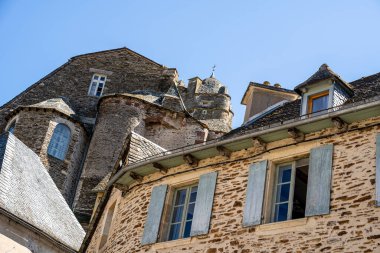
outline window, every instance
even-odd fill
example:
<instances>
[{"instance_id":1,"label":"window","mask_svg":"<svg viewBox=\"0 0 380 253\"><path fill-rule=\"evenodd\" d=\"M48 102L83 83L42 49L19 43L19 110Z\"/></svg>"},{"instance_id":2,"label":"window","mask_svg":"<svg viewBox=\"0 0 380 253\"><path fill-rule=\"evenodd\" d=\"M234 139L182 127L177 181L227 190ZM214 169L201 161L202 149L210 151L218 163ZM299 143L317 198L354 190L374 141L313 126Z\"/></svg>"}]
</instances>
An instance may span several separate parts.
<instances>
[{"instance_id":1,"label":"window","mask_svg":"<svg viewBox=\"0 0 380 253\"><path fill-rule=\"evenodd\" d=\"M106 243L108 239L111 226L114 214L116 203L113 203L108 210L105 220L105 221L102 233L101 240L99 245L99 249L102 250Z\"/></svg>"},{"instance_id":2,"label":"window","mask_svg":"<svg viewBox=\"0 0 380 253\"><path fill-rule=\"evenodd\" d=\"M314 113L320 111L325 110L328 108L329 92L330 91L326 91L313 95L309 96L308 101L308 113Z\"/></svg>"},{"instance_id":3,"label":"window","mask_svg":"<svg viewBox=\"0 0 380 253\"><path fill-rule=\"evenodd\" d=\"M308 176L308 158L292 162L278 165L276 169L276 174L275 178L272 217L272 222L275 222L296 219L305 217L306 199Z\"/></svg>"},{"instance_id":4,"label":"window","mask_svg":"<svg viewBox=\"0 0 380 253\"><path fill-rule=\"evenodd\" d=\"M198 185L188 186L183 188L177 189L174 194L173 204L172 208L171 213L169 228L168 240L174 240L182 238L186 238L190 236L191 227L193 218L194 210L197 195Z\"/></svg>"},{"instance_id":5,"label":"window","mask_svg":"<svg viewBox=\"0 0 380 253\"><path fill-rule=\"evenodd\" d=\"M64 124L58 124L54 130L53 134L48 147L48 154L61 160L64 160L66 155L67 150L69 145L71 133L69 127Z\"/></svg>"},{"instance_id":6,"label":"window","mask_svg":"<svg viewBox=\"0 0 380 253\"><path fill-rule=\"evenodd\" d=\"M97 74L94 74L91 81L90 87L87 95L99 97L102 95L105 85L106 80L106 76Z\"/></svg>"}]
</instances>

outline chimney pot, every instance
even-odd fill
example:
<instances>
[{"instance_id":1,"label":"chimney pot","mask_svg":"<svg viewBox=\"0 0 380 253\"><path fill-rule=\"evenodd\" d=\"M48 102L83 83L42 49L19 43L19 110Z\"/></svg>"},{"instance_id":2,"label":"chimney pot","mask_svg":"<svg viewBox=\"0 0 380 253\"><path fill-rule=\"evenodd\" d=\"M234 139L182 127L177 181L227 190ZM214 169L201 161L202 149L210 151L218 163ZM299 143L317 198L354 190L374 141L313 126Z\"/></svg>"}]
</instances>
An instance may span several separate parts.
<instances>
[{"instance_id":1,"label":"chimney pot","mask_svg":"<svg viewBox=\"0 0 380 253\"><path fill-rule=\"evenodd\" d=\"M278 83L277 83L273 85L275 86L273 87L280 88L281 88L281 85Z\"/></svg>"},{"instance_id":2,"label":"chimney pot","mask_svg":"<svg viewBox=\"0 0 380 253\"><path fill-rule=\"evenodd\" d=\"M268 81L264 81L263 84L266 85L270 86L270 82Z\"/></svg>"}]
</instances>

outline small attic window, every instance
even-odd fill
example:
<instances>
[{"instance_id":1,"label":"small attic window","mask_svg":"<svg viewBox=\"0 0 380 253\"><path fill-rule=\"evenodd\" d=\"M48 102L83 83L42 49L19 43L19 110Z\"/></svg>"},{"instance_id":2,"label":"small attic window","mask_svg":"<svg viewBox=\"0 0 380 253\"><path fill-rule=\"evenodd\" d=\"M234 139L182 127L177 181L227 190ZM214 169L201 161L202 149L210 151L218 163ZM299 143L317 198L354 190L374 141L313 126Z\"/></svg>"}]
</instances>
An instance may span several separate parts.
<instances>
[{"instance_id":1,"label":"small attic window","mask_svg":"<svg viewBox=\"0 0 380 253\"><path fill-rule=\"evenodd\" d=\"M310 96L308 98L308 113L313 113L321 111L328 109L329 99L329 90L327 90Z\"/></svg>"},{"instance_id":2,"label":"small attic window","mask_svg":"<svg viewBox=\"0 0 380 253\"><path fill-rule=\"evenodd\" d=\"M105 85L107 77L105 75L95 74L94 74L92 78L88 93L88 95L93 96L99 97L102 95Z\"/></svg>"}]
</instances>

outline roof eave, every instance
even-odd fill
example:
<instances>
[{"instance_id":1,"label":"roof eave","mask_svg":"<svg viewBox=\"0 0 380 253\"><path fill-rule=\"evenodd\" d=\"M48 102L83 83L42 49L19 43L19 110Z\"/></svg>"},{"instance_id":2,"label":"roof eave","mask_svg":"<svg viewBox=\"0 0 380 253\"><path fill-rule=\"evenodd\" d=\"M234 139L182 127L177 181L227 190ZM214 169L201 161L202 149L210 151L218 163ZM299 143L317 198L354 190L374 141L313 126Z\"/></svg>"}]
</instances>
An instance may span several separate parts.
<instances>
[{"instance_id":1,"label":"roof eave","mask_svg":"<svg viewBox=\"0 0 380 253\"><path fill-rule=\"evenodd\" d=\"M328 127L334 127L331 118L336 117L342 117L346 122L350 123L376 116L380 116L380 97L374 98L347 105L338 110L335 108L330 109L324 114L316 116L302 116L288 121L266 126L246 132L246 134L228 139L218 139L205 143L194 145L173 151L166 152L159 156L155 156L132 165L124 167L109 180L108 187L116 183L124 185L127 181L133 183L133 180L129 180L128 172L132 171L137 172L141 169L147 170L152 169L150 174L156 171L152 166L153 163L171 164L175 167L185 163L182 159L183 155L190 154L200 160L218 155L216 148L218 146L223 146L233 151L239 150L252 147L252 138L260 138L267 142L276 141L281 139L290 138L287 134L287 129L296 127L305 133L315 132Z\"/></svg>"}]
</instances>

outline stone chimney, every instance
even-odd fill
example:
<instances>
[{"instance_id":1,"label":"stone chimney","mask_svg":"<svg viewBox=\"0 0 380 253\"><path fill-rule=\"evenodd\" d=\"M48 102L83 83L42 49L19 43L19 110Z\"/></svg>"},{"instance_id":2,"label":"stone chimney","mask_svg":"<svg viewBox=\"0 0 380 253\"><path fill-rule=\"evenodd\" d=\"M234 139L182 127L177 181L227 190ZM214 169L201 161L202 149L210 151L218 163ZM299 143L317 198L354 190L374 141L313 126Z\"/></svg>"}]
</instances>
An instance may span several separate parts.
<instances>
[{"instance_id":1,"label":"stone chimney","mask_svg":"<svg viewBox=\"0 0 380 253\"><path fill-rule=\"evenodd\" d=\"M281 88L281 84L277 83L272 86L269 81L265 81L263 84L252 82L249 85L242 99L241 104L246 106L244 121L245 122L258 117L263 113L272 109L273 109L283 101L292 101L300 97L292 90Z\"/></svg>"}]
</instances>

